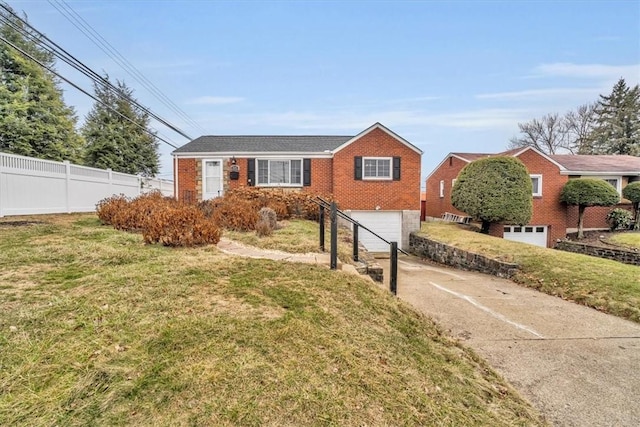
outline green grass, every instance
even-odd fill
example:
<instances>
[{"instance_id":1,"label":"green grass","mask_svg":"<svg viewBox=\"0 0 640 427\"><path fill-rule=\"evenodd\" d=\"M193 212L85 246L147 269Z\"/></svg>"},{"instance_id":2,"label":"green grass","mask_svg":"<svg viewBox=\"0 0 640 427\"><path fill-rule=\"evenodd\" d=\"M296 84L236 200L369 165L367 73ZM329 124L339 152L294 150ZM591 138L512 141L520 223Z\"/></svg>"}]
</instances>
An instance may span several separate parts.
<instances>
[{"instance_id":1,"label":"green grass","mask_svg":"<svg viewBox=\"0 0 640 427\"><path fill-rule=\"evenodd\" d=\"M357 277L319 267L230 257L211 246L193 249L176 249L144 245L139 235L119 232L98 224L94 216L41 217L51 223L16 227L0 225L0 425L153 425L277 426L288 425L349 426L418 425L543 425L537 413L477 357L441 332L432 322L386 292Z\"/></svg>"},{"instance_id":2,"label":"green grass","mask_svg":"<svg viewBox=\"0 0 640 427\"><path fill-rule=\"evenodd\" d=\"M529 287L592 307L608 313L635 321L640 323L640 267L588 256L538 247L484 235L455 224L436 222L427 222L422 225L421 233L438 241L501 260L519 264L520 270L514 280Z\"/></svg>"},{"instance_id":3,"label":"green grass","mask_svg":"<svg viewBox=\"0 0 640 427\"><path fill-rule=\"evenodd\" d=\"M632 248L640 249L640 231L636 231L632 232L626 232L616 233L612 235L608 240L614 243Z\"/></svg>"}]
</instances>

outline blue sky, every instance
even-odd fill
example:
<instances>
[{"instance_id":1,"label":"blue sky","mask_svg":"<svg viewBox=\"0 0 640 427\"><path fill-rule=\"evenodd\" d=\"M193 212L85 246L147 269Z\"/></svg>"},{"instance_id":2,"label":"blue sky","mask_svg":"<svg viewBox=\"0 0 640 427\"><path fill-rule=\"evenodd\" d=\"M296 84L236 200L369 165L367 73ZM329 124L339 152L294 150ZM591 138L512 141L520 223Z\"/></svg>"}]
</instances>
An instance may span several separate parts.
<instances>
[{"instance_id":1,"label":"blue sky","mask_svg":"<svg viewBox=\"0 0 640 427\"><path fill-rule=\"evenodd\" d=\"M640 83L640 1L208 1L144 1L128 0L78 1L8 1L15 10L26 12L30 23L91 68L127 82L139 101L195 138L202 134L301 134L354 135L378 121L424 150L422 181L449 152L497 152L505 149L510 138L518 133L517 124L553 112L562 113L609 93L616 80L623 76L630 86ZM191 126L152 95L87 38L55 8L71 7L148 79L200 126ZM81 122L93 100L64 85L67 103L75 107ZM161 175L171 177L171 148L161 143ZM57 69L85 89L91 90L91 82L60 65ZM159 125L159 133L179 146L189 141Z\"/></svg>"}]
</instances>

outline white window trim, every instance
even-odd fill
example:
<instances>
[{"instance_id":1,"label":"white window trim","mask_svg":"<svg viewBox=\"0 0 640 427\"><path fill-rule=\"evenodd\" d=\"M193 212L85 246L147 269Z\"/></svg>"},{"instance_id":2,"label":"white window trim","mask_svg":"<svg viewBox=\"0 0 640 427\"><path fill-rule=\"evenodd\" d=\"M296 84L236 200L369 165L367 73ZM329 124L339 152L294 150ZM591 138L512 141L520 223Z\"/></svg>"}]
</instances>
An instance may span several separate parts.
<instances>
[{"instance_id":1,"label":"white window trim","mask_svg":"<svg viewBox=\"0 0 640 427\"><path fill-rule=\"evenodd\" d=\"M605 180L617 180L616 190L620 196L622 193L622 176L618 175L619 176L610 175L612 176L604 176L606 175L598 176L588 176L584 175L586 176L582 176L582 178L600 179Z\"/></svg>"},{"instance_id":2,"label":"white window trim","mask_svg":"<svg viewBox=\"0 0 640 427\"><path fill-rule=\"evenodd\" d=\"M304 173L304 163L302 158L274 158L268 157L270 158L255 158L255 178L257 187L291 187L295 188L299 187L303 187ZM259 161L267 161L268 167L268 172L267 176L270 177L270 166L272 161L289 161L289 178L291 181L291 161L300 161L300 183L259 183Z\"/></svg>"},{"instance_id":3,"label":"white window trim","mask_svg":"<svg viewBox=\"0 0 640 427\"><path fill-rule=\"evenodd\" d=\"M532 196L535 197L542 197L542 193L543 175L541 174L530 174L530 178L537 178L538 180L538 192L532 192Z\"/></svg>"},{"instance_id":4,"label":"white window trim","mask_svg":"<svg viewBox=\"0 0 640 427\"><path fill-rule=\"evenodd\" d=\"M362 180L392 180L393 176L393 157L362 157ZM385 177L376 176L374 177L369 177L365 176L365 164L366 160L384 160L389 161L389 176ZM377 169L376 172L377 174Z\"/></svg>"},{"instance_id":5,"label":"white window trim","mask_svg":"<svg viewBox=\"0 0 640 427\"><path fill-rule=\"evenodd\" d=\"M219 158L207 158L202 160L201 164L202 170L201 181L202 179L202 196L208 193L206 186L206 162L218 162L220 169L220 179L219 186L220 190L218 192L218 197L222 196L224 192L224 176L223 159Z\"/></svg>"},{"instance_id":6,"label":"white window trim","mask_svg":"<svg viewBox=\"0 0 640 427\"><path fill-rule=\"evenodd\" d=\"M442 198L444 197L444 192L445 182L444 180L440 180L439 187L439 197Z\"/></svg>"},{"instance_id":7,"label":"white window trim","mask_svg":"<svg viewBox=\"0 0 640 427\"><path fill-rule=\"evenodd\" d=\"M451 180L451 184L452 190L457 180L457 178L455 178Z\"/></svg>"}]
</instances>

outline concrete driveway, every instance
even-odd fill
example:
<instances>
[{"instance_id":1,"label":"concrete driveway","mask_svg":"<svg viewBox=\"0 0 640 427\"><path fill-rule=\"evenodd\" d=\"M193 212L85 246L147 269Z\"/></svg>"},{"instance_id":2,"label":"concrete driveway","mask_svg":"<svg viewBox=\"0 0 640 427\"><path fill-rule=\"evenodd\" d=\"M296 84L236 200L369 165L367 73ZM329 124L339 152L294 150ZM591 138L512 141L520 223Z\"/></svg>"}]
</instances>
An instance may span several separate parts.
<instances>
[{"instance_id":1,"label":"concrete driveway","mask_svg":"<svg viewBox=\"0 0 640 427\"><path fill-rule=\"evenodd\" d=\"M398 296L432 318L452 335L462 341L482 356L554 424L560 426L640 426L640 325L517 285L510 281L482 274L457 270L426 263L412 257L401 257L398 266ZM388 286L388 260L379 260L385 269L385 278Z\"/></svg>"}]
</instances>

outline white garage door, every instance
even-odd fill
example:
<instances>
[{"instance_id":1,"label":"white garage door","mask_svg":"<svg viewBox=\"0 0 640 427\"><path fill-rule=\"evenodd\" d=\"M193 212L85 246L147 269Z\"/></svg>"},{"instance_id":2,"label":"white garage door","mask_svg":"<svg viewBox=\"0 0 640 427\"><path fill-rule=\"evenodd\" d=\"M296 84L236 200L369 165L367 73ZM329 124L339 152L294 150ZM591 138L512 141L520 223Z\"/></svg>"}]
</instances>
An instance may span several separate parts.
<instances>
[{"instance_id":1,"label":"white garage door","mask_svg":"<svg viewBox=\"0 0 640 427\"><path fill-rule=\"evenodd\" d=\"M389 241L396 241L401 248L402 226L402 213L398 211L351 211L352 218ZM363 229L359 229L359 240L369 252L389 252L389 245L370 233Z\"/></svg>"},{"instance_id":2,"label":"white garage door","mask_svg":"<svg viewBox=\"0 0 640 427\"><path fill-rule=\"evenodd\" d=\"M547 226L537 226L528 225L524 226L504 226L504 239L521 242L544 247L547 247Z\"/></svg>"}]
</instances>

